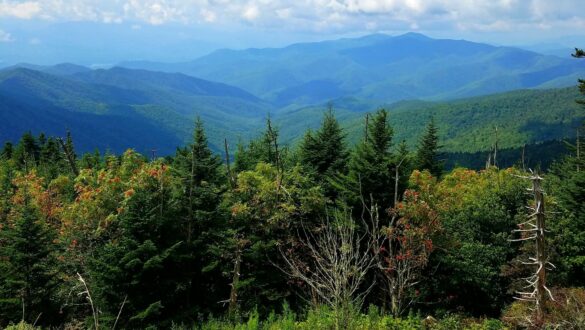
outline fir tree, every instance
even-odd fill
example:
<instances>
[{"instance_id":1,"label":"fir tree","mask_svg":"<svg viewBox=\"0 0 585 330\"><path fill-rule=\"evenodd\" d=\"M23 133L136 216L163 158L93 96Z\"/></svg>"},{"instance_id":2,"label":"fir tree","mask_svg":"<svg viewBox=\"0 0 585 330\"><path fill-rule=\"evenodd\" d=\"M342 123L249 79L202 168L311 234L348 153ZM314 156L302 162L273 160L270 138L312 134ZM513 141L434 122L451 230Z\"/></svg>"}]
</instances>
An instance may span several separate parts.
<instances>
[{"instance_id":1,"label":"fir tree","mask_svg":"<svg viewBox=\"0 0 585 330\"><path fill-rule=\"evenodd\" d=\"M13 154L13 145L11 142L7 141L4 145L2 150L0 153L0 157L3 159L8 160L6 159L11 159Z\"/></svg>"},{"instance_id":2,"label":"fir tree","mask_svg":"<svg viewBox=\"0 0 585 330\"><path fill-rule=\"evenodd\" d=\"M165 165L157 163L149 165L140 172L139 185L125 192L124 210L120 213L107 231L102 233L100 238L103 242L93 252L89 261L90 274L86 278L91 287L95 302L102 312L100 323L112 325L123 301L127 298L126 303L118 324L122 328L145 328L154 324L168 328L170 322L177 319L184 310L185 295L188 291L185 266L190 261L177 219L177 205ZM134 168L134 164L121 164L122 168L127 166Z\"/></svg>"},{"instance_id":3,"label":"fir tree","mask_svg":"<svg viewBox=\"0 0 585 330\"><path fill-rule=\"evenodd\" d=\"M393 173L392 169L394 159L390 150L392 144L393 130L389 125L388 120L388 115L386 110L380 109L367 124L367 131L363 141L356 146L349 163L349 171L348 175L341 177L341 180L336 180L335 186L342 191L343 191L348 203L357 211L361 210L362 200L368 205L372 202L382 208L387 208L392 206L394 186Z\"/></svg>"},{"instance_id":4,"label":"fir tree","mask_svg":"<svg viewBox=\"0 0 585 330\"><path fill-rule=\"evenodd\" d=\"M438 129L435 124L434 119L431 119L424 134L420 140L416 155L415 165L418 170L427 170L434 176L438 177L442 174L443 166L442 161L439 159L440 155L439 151L441 147L439 144Z\"/></svg>"},{"instance_id":5,"label":"fir tree","mask_svg":"<svg viewBox=\"0 0 585 330\"><path fill-rule=\"evenodd\" d=\"M13 154L13 158L14 158L18 166L26 171L28 171L37 165L40 155L40 149L36 139L30 132L26 132L21 138Z\"/></svg>"},{"instance_id":6,"label":"fir tree","mask_svg":"<svg viewBox=\"0 0 585 330\"><path fill-rule=\"evenodd\" d=\"M54 235L45 223L41 222L35 209L30 205L28 196L25 192L25 200L14 223L5 223L0 231L0 293L0 324L9 321L19 322L24 314L24 320L31 323L42 313L38 324L48 324L58 315L54 297L56 285L54 274L55 265L52 252L55 248L53 242Z\"/></svg>"},{"instance_id":7,"label":"fir tree","mask_svg":"<svg viewBox=\"0 0 585 330\"><path fill-rule=\"evenodd\" d=\"M39 163L40 171L43 177L49 181L57 177L61 173L63 173L66 165L65 164L60 151L58 143L54 138L50 137L41 144L40 149L40 158Z\"/></svg>"},{"instance_id":8,"label":"fir tree","mask_svg":"<svg viewBox=\"0 0 585 330\"><path fill-rule=\"evenodd\" d=\"M222 166L220 158L212 153L208 146L208 142L201 119L197 119L192 142L188 147L178 150L174 163L174 167L178 176L182 181L183 192L179 200L181 207L181 213L184 220L185 239L191 262L185 266L190 274L191 297L200 297L199 302L204 303L199 307L206 308L214 303L205 299L209 296L206 287L203 283L212 283L218 278L218 274L201 271L215 261L208 258L209 242L215 239L221 226L221 213L219 207L226 180L221 171ZM193 299L187 298L187 304L191 305Z\"/></svg>"},{"instance_id":9,"label":"fir tree","mask_svg":"<svg viewBox=\"0 0 585 330\"><path fill-rule=\"evenodd\" d=\"M286 149L281 148L278 143L279 131L273 124L269 116L266 121L266 128L262 135L256 139L252 140L246 148L242 143L238 143L238 148L235 155L235 169L237 172L254 169L258 162L270 163L276 166L281 170L284 164Z\"/></svg>"},{"instance_id":10,"label":"fir tree","mask_svg":"<svg viewBox=\"0 0 585 330\"><path fill-rule=\"evenodd\" d=\"M321 126L315 133L308 131L304 137L300 147L300 162L314 172L318 181L323 185L327 195L333 197L333 190L328 181L336 175L345 173L347 167L348 155L344 141L345 136L339 124L334 115L332 108L325 112Z\"/></svg>"}]
</instances>

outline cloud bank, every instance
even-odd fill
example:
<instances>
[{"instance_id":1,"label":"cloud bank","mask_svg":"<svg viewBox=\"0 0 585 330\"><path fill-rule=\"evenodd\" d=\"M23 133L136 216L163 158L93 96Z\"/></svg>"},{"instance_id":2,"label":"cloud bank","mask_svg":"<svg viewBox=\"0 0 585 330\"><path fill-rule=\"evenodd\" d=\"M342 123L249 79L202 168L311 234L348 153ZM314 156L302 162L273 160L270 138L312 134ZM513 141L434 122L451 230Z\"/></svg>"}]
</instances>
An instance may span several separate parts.
<instances>
[{"instance_id":1,"label":"cloud bank","mask_svg":"<svg viewBox=\"0 0 585 330\"><path fill-rule=\"evenodd\" d=\"M280 29L296 31L310 31L344 33L350 31L372 31L415 30L430 31L445 30L502 32L524 30L531 31L559 29L581 31L585 30L585 7L582 0L375 0L251 0L247 1L213 0L38 0L34 1L0 0L0 17L10 17L23 20L74 21L87 21L109 23L130 22L136 24L162 25L167 24L203 24L216 25L241 24L268 29Z\"/></svg>"}]
</instances>

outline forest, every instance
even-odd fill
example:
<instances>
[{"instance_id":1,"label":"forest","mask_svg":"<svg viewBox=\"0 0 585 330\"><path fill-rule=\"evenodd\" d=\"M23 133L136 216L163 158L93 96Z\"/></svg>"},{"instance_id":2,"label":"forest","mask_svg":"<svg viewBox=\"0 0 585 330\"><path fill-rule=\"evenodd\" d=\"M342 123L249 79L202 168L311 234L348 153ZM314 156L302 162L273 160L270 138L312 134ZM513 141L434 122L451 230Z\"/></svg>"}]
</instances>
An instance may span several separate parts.
<instances>
[{"instance_id":1,"label":"forest","mask_svg":"<svg viewBox=\"0 0 585 330\"><path fill-rule=\"evenodd\" d=\"M122 155L92 153L76 154L72 135L62 138L24 134L18 144L5 143L0 156L0 325L13 329L59 328L70 329L310 329L503 329L528 328L583 329L585 325L585 166L582 140L567 141L568 154L556 160L547 172L532 172L520 166L499 169L496 147L481 171L459 168L444 172L439 131L431 119L415 150L393 139L392 119L384 109L367 116L362 140L350 149L332 108L328 109L318 130L307 131L297 149L280 145L278 130L268 118L264 133L246 145L240 144L232 158L226 141L226 153L222 158L210 150L202 121L196 122L191 143L167 157L144 156L130 149ZM522 298L527 278L542 271L534 266L535 243L526 224L532 207L538 211L542 202L546 205L545 257L546 261L546 296ZM529 190L536 178L542 182L543 201Z\"/></svg>"}]
</instances>

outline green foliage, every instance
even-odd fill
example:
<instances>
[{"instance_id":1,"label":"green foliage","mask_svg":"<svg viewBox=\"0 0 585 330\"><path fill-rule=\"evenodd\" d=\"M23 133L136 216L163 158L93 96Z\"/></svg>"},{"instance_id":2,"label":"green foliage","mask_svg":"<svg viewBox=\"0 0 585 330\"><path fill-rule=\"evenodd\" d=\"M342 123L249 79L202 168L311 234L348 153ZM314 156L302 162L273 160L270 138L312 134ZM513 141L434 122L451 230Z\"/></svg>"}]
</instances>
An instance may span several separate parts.
<instances>
[{"instance_id":1,"label":"green foliage","mask_svg":"<svg viewBox=\"0 0 585 330\"><path fill-rule=\"evenodd\" d=\"M242 147L231 170L234 181L227 181L221 159L213 153L200 120L196 122L191 143L177 150L174 156L150 160L131 150L120 156L96 153L81 155L74 161L81 172L75 178L53 137L26 135L17 146L5 146L0 163L0 322L2 326L22 320L21 303L25 303L25 322L31 323L42 312L37 325L57 326L93 323L92 312L87 299L90 294L102 327L112 327L119 312L118 328L191 327L195 325L204 329L505 329L505 325L494 319L469 319L465 315L497 317L510 301L522 271L517 262L526 249L509 241L519 219L525 218L526 184L517 168L476 171L458 168L440 176L413 170L421 158L436 166L438 141L436 127L430 126L416 157L412 157L405 141L393 146L394 132L389 123L389 112L381 109L368 119L367 134L352 151L345 176L341 160L344 148L342 131L332 113L326 114L319 132L309 135L298 154L289 154L278 144L279 132L269 119L264 135L246 147ZM295 253L299 267L311 270L309 262L315 259L308 244L325 233L323 220L348 203L358 207L362 193L380 206L380 222L376 228L354 227L363 238L358 252L379 258L376 269L369 269L361 292L372 285L366 301L378 305L365 310L346 306L307 309L304 297L317 307L319 298L303 283L283 272L287 253ZM545 179L550 227L551 260L559 267L548 278L557 285L577 285L583 281L583 193L585 164L574 148L568 148L572 155L558 162ZM403 265L413 277L402 290L404 318L394 318L379 310L394 309L395 296L387 290L400 270L396 265ZM561 297L579 302L566 307L553 305L549 311L553 325L566 318L580 323L581 293L559 290ZM524 312L523 305L513 304L510 310L518 315ZM81 273L89 290L80 285L76 273ZM367 247L372 238L381 243L372 249ZM414 312L435 315L439 318L415 316ZM398 190L395 194L395 170L398 166ZM330 203L331 196L339 196L337 203Z\"/></svg>"},{"instance_id":2,"label":"green foliage","mask_svg":"<svg viewBox=\"0 0 585 330\"><path fill-rule=\"evenodd\" d=\"M57 307L54 300L56 283L54 271L55 261L53 253L57 250L53 240L55 236L53 232L41 218L39 213L31 203L29 193L25 190L20 205L16 205L10 216L11 220L2 222L0 234L0 281L0 324L5 324L9 321L17 321L24 317L25 321L34 322L39 315L45 314L40 323L47 324L53 319L57 318ZM15 198L12 202L19 202Z\"/></svg>"},{"instance_id":3,"label":"green foliage","mask_svg":"<svg viewBox=\"0 0 585 330\"><path fill-rule=\"evenodd\" d=\"M314 134L309 130L304 136L300 146L300 162L311 171L312 171L318 181L323 185L327 195L333 197L333 190L328 181L337 175L346 171L348 156L344 140L345 136L334 115L331 107L324 115L321 126Z\"/></svg>"},{"instance_id":4,"label":"green foliage","mask_svg":"<svg viewBox=\"0 0 585 330\"><path fill-rule=\"evenodd\" d=\"M120 324L132 327L142 327L154 324L160 324L161 320L169 320L179 312L176 307L182 303L186 294L183 285L175 285L184 281L185 272L182 263L185 259L185 246L176 220L177 208L173 197L175 185L164 164L154 163L147 166L139 167L132 177L133 187L125 192L122 208L99 238L105 242L95 249L89 263L89 281L103 314L103 322L110 322L117 314L123 300L127 298ZM132 157L126 157L122 162L120 170L135 166Z\"/></svg>"},{"instance_id":5,"label":"green foliage","mask_svg":"<svg viewBox=\"0 0 585 330\"><path fill-rule=\"evenodd\" d=\"M390 148L392 144L393 131L388 122L388 114L386 110L381 109L374 114L369 122L367 131L363 141L356 146L349 163L349 173L335 182L335 187L340 191L348 204L358 210L362 210L362 200L369 206L371 202L383 210L391 207L393 203L394 189L393 167L395 159L392 154Z\"/></svg>"},{"instance_id":6,"label":"green foliage","mask_svg":"<svg viewBox=\"0 0 585 330\"><path fill-rule=\"evenodd\" d=\"M441 146L439 144L438 129L435 124L434 119L431 119L424 134L420 139L416 154L415 163L416 168L420 170L427 170L434 176L438 177L441 175L443 168L440 151Z\"/></svg>"}]
</instances>

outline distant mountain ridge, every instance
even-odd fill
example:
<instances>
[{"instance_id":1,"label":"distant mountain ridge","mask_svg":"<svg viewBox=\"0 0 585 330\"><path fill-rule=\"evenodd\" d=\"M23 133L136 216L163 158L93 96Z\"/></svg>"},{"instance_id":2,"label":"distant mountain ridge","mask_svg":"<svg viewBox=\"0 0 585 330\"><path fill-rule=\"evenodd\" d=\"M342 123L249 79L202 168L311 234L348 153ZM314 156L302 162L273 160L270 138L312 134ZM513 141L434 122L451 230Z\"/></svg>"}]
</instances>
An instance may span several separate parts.
<instances>
[{"instance_id":1,"label":"distant mountain ridge","mask_svg":"<svg viewBox=\"0 0 585 330\"><path fill-rule=\"evenodd\" d=\"M96 70L68 63L49 66L22 64L0 70L0 140L16 141L28 129L36 134L63 135L67 129L71 129L80 151L90 151L97 148L118 153L130 147L146 153L155 148L161 154L168 154L190 140L195 116L203 119L213 150L221 152L226 137L232 150L239 141L245 142L260 133L268 115L279 128L282 144L295 145L307 128L318 128L323 110L331 101L351 143L359 140L363 130L363 114L385 106L390 112L390 120L395 129L395 141L404 140L414 147L427 122L434 116L441 131L445 152L483 152L491 147L494 127L498 126L501 147L517 148L525 143L536 143L574 136L574 127L585 117L574 101L578 96L576 79L585 75L585 63L513 48L499 47L460 40L439 40L413 33L395 37L379 34L358 38L299 44L272 49L221 50L187 63L170 64L138 63L126 65L153 67L163 71L123 67ZM558 89L559 85L574 87Z\"/></svg>"},{"instance_id":2,"label":"distant mountain ridge","mask_svg":"<svg viewBox=\"0 0 585 330\"><path fill-rule=\"evenodd\" d=\"M14 141L26 130L63 135L66 129L70 129L75 136L88 136L77 141L81 150L91 150L95 148L120 152L132 146L142 152L157 148L163 153L169 153L188 139L196 116L200 116L210 127L209 136L247 137L251 134L250 125L261 119L273 108L254 96L238 88L191 77L186 75L117 68L106 70L71 70L70 66L59 65L54 67L39 67L41 71L20 67L0 70L0 114L3 124L0 133L0 139ZM239 127L235 128L228 125L233 122L240 122ZM106 131L109 138L99 139Z\"/></svg>"},{"instance_id":3,"label":"distant mountain ridge","mask_svg":"<svg viewBox=\"0 0 585 330\"><path fill-rule=\"evenodd\" d=\"M497 93L518 89L567 87L574 84L577 78L585 75L585 66L577 61L510 47L500 47L462 40L434 39L415 32L397 36L378 34L356 38L296 44L281 48L233 50L219 50L190 62L178 63L128 62L119 64L126 67L169 72L177 72L225 83L239 87L277 106L318 104L341 96L351 96L383 103L412 99L444 100Z\"/></svg>"}]
</instances>

